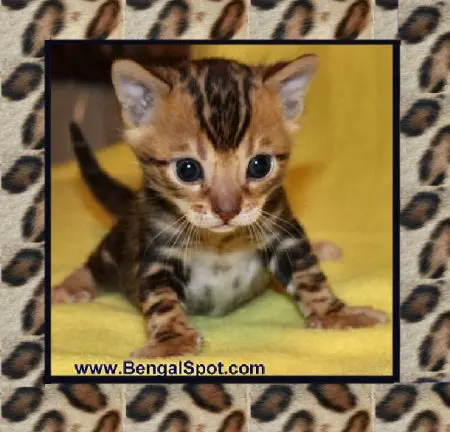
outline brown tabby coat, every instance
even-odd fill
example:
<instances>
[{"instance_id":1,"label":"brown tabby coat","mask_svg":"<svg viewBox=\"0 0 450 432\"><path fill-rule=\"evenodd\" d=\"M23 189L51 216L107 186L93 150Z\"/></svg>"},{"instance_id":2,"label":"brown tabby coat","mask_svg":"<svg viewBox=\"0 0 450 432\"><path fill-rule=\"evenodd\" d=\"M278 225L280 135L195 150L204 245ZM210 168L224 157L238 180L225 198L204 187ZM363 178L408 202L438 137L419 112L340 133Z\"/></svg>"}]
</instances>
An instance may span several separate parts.
<instances>
[{"instance_id":1,"label":"brown tabby coat","mask_svg":"<svg viewBox=\"0 0 450 432\"><path fill-rule=\"evenodd\" d=\"M199 333L190 327L186 313L221 315L252 299L266 289L270 275L275 276L299 305L310 327L331 328L367 327L385 322L386 314L372 309L347 306L333 294L304 231L291 212L282 184L291 150L289 134L302 110L307 86L317 67L317 58L309 54L291 62L265 67L251 67L232 61L215 59L191 62L177 68L154 68L149 72L130 60L117 61L113 66L113 81L127 127L126 137L141 164L144 175L143 187L133 195L125 212L84 265L53 290L53 302L91 300L100 287L121 290L142 310L149 341L147 346L135 352L134 356L149 357L184 355L198 352L203 341ZM200 167L201 177L187 181L185 167L190 173L193 166ZM85 140L74 124L72 132L79 149Z\"/></svg>"}]
</instances>

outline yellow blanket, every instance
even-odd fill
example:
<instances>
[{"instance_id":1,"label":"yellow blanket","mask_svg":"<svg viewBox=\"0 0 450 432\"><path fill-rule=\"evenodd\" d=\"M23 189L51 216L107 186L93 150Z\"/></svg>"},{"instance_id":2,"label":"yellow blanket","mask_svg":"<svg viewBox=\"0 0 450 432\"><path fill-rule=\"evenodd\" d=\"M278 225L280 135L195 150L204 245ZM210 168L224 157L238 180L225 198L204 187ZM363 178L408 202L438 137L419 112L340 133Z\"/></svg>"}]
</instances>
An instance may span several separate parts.
<instances>
[{"instance_id":1,"label":"yellow blanket","mask_svg":"<svg viewBox=\"0 0 450 432\"><path fill-rule=\"evenodd\" d=\"M198 46L194 51L197 57L223 56L254 64L290 59L304 53L315 52L320 56L321 65L307 97L301 130L294 136L295 151L286 185L293 208L313 240L332 240L343 249L344 257L340 262L323 263L336 294L351 305L371 305L390 313L392 308L391 255L392 150L391 127L392 122L391 47L385 46L253 46ZM347 331L306 330L301 315L287 298L274 292L269 292L231 315L218 318L193 317L192 324L201 330L207 342L202 354L194 359L198 363L263 363L267 375L388 375L392 373L391 324L371 329ZM52 306L52 375L74 375L74 363L121 363L131 352L145 344L145 335L140 313L118 295L107 295L87 304ZM74 163L52 169L52 257L51 272L53 286L82 263L112 222L88 194ZM139 176L130 150L124 145L120 144L98 153L101 163L111 173L129 185L137 186Z\"/></svg>"}]
</instances>

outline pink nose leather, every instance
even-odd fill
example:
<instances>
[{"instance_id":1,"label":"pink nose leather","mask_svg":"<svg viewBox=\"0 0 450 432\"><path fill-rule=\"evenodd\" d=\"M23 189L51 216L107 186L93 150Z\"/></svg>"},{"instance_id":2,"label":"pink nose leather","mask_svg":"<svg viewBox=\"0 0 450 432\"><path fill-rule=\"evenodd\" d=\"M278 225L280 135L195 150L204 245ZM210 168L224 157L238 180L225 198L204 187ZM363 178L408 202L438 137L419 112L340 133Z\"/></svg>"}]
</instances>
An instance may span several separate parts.
<instances>
[{"instance_id":1,"label":"pink nose leather","mask_svg":"<svg viewBox=\"0 0 450 432\"><path fill-rule=\"evenodd\" d=\"M222 220L225 223L229 222L232 218L238 214L238 213L237 209L236 211L220 211L216 212L218 215Z\"/></svg>"}]
</instances>

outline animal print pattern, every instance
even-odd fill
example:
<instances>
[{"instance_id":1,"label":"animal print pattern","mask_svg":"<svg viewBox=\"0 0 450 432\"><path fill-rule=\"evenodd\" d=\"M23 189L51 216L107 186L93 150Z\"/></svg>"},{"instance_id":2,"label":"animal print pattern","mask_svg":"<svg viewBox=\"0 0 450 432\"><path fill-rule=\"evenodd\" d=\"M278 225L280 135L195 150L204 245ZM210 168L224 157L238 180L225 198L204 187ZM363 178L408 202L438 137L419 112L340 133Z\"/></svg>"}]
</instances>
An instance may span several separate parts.
<instances>
[{"instance_id":1,"label":"animal print pattern","mask_svg":"<svg viewBox=\"0 0 450 432\"><path fill-rule=\"evenodd\" d=\"M0 342L2 354L2 368L0 378L0 393L2 401L2 414L1 427L11 431L120 431L122 421L121 387L117 386L89 386L75 388L72 400L57 386L43 386L44 358L44 204L45 197L44 184L44 43L47 38L92 38L121 37L123 5L117 0L3 0L1 8L3 54L1 62L2 96L1 104L2 126L0 131L1 147L1 180L0 205L2 209L0 258L2 273L0 300L2 307L0 315ZM81 403L76 407L76 399L85 400L84 411ZM86 406L104 401L86 412Z\"/></svg>"},{"instance_id":2,"label":"animal print pattern","mask_svg":"<svg viewBox=\"0 0 450 432\"><path fill-rule=\"evenodd\" d=\"M219 40L238 39L247 39L247 26L248 18L249 0L127 0L126 21L126 38L139 39L207 39Z\"/></svg>"},{"instance_id":3,"label":"animal print pattern","mask_svg":"<svg viewBox=\"0 0 450 432\"><path fill-rule=\"evenodd\" d=\"M2 390L2 420L12 432L32 431L127 432L153 431L162 432L270 432L274 431L293 432L420 432L444 432L450 427L450 383L431 382L418 384L365 385L357 384L309 384L295 385L281 384L259 385L222 384L128 385L67 384L23 386ZM38 355L35 347L28 346L28 360L12 363L8 357L8 373L22 373L24 363L30 371L35 365Z\"/></svg>"},{"instance_id":4,"label":"animal print pattern","mask_svg":"<svg viewBox=\"0 0 450 432\"><path fill-rule=\"evenodd\" d=\"M80 38L103 39L109 37L121 37L123 4L116 0L76 0L68 2L61 0L30 1L4 0L1 6L4 50L9 54L1 60L2 95L1 108L3 123L9 126L1 129L2 151L2 186L0 197L2 209L9 209L8 216L2 219L1 234L4 244L2 252L2 286L1 297L4 305L8 305L1 319L5 334L22 337L43 334L43 280L44 200L44 105L44 43L46 39L61 38Z\"/></svg>"},{"instance_id":5,"label":"animal print pattern","mask_svg":"<svg viewBox=\"0 0 450 432\"><path fill-rule=\"evenodd\" d=\"M402 140L402 279L402 376L405 381L415 381L421 384L369 385L321 385L219 386L215 389L182 386L68 385L42 385L43 361L43 202L44 101L43 96L43 40L51 38L119 38L123 36L122 21L123 4L108 0L2 0L2 44L9 54L1 62L2 91L1 112L2 185L0 203L2 209L1 238L2 285L0 290L2 363L0 390L2 402L2 419L8 431L111 431L134 430L225 432L277 430L288 431L447 431L450 426L450 384L436 381L450 381L447 344L435 342L448 340L449 300L448 270L441 270L434 249L442 235L448 239L445 222L449 213L448 172L448 101L427 93L448 91L447 45L449 28L449 1L400 1L399 30L397 30L398 0L376 0L374 7L373 33L376 38L400 38L402 42L402 87L403 91L401 132ZM217 7L218 13L183 14L183 6L162 13L169 0L128 0L127 37L144 38L151 31L172 37L218 37L247 38L246 19L242 18L237 2L206 0L197 2ZM327 1L253 0L250 15L250 37L270 38L275 36L287 38L294 32L305 38L335 37L337 28L352 1ZM371 38L370 23L356 37ZM420 256L430 256L429 265L420 266ZM230 14L218 19L227 6Z\"/></svg>"},{"instance_id":6,"label":"animal print pattern","mask_svg":"<svg viewBox=\"0 0 450 432\"><path fill-rule=\"evenodd\" d=\"M446 383L437 383L433 384L408 384L380 385L374 386L375 412L376 417L374 431L393 432L401 431L418 432L447 431L450 427L450 384Z\"/></svg>"},{"instance_id":7,"label":"animal print pattern","mask_svg":"<svg viewBox=\"0 0 450 432\"><path fill-rule=\"evenodd\" d=\"M73 432L123 432L124 410L124 386L116 385L76 384L53 384L55 385L17 387L4 391L2 395L2 423L7 430L13 432L31 431L36 432ZM37 353L33 352L34 358L29 354L25 362L10 365L13 371L20 366L24 363L30 364L34 361Z\"/></svg>"},{"instance_id":8,"label":"animal print pattern","mask_svg":"<svg viewBox=\"0 0 450 432\"><path fill-rule=\"evenodd\" d=\"M243 385L203 384L165 385L127 385L126 390L126 415L125 430L140 432L148 431L169 432L195 431L228 432L241 432L248 431L248 386Z\"/></svg>"},{"instance_id":9,"label":"animal print pattern","mask_svg":"<svg viewBox=\"0 0 450 432\"><path fill-rule=\"evenodd\" d=\"M290 39L338 39L342 40L365 39L372 39L375 5L374 0L252 0L249 24L250 28L250 38L283 40ZM383 17L386 8L377 7L377 16ZM389 25L393 24L390 19Z\"/></svg>"},{"instance_id":10,"label":"animal print pattern","mask_svg":"<svg viewBox=\"0 0 450 432\"><path fill-rule=\"evenodd\" d=\"M3 0L2 5L2 21L4 38L4 46L8 48L8 56L13 58L28 57L33 59L43 57L45 40L54 39L119 39L123 37L123 16L125 0Z\"/></svg>"},{"instance_id":11,"label":"animal print pattern","mask_svg":"<svg viewBox=\"0 0 450 432\"><path fill-rule=\"evenodd\" d=\"M16 337L7 336L2 342L2 375L0 381L0 389L3 391L13 390L20 387L42 387L43 383L44 357L44 342L43 337L24 337L18 344Z\"/></svg>"},{"instance_id":12,"label":"animal print pattern","mask_svg":"<svg viewBox=\"0 0 450 432\"><path fill-rule=\"evenodd\" d=\"M434 1L410 0L400 2L398 36L402 42L401 57L401 71L402 91L410 93L437 93L449 91L448 82L450 74L449 54L450 50L450 0Z\"/></svg>"},{"instance_id":13,"label":"animal print pattern","mask_svg":"<svg viewBox=\"0 0 450 432\"><path fill-rule=\"evenodd\" d=\"M321 384L299 385L276 384L272 385L254 385L250 387L251 409L251 422L250 431L267 432L277 431L290 432L317 432L321 431L346 432L368 432L372 430L372 415L371 386L367 385L329 384Z\"/></svg>"},{"instance_id":14,"label":"animal print pattern","mask_svg":"<svg viewBox=\"0 0 450 432\"><path fill-rule=\"evenodd\" d=\"M450 371L449 361L450 351L450 271L448 267L450 260L449 250L450 228L450 192L448 175L449 165L449 133L450 129L449 116L450 105L448 100L438 95L429 94L422 97L403 96L402 101L402 115L400 124L401 140L401 212L400 216L401 234L401 262L402 266L401 287L401 359L402 379L409 381L440 378Z\"/></svg>"}]
</instances>

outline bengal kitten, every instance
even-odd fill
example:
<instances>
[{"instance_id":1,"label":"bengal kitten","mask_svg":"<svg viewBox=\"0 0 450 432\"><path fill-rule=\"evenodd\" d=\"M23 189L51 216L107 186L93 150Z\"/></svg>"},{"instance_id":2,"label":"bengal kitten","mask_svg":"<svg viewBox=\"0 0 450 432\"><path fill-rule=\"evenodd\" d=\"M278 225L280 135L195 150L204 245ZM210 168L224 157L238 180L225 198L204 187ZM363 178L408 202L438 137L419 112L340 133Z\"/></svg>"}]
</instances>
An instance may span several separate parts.
<instances>
[{"instance_id":1,"label":"bengal kitten","mask_svg":"<svg viewBox=\"0 0 450 432\"><path fill-rule=\"evenodd\" d=\"M311 328L338 329L368 327L387 322L386 314L368 307L349 307L333 293L303 228L295 218L289 206L283 184L292 147L289 134L303 110L303 103L308 85L318 66L318 57L307 54L293 61L262 67L252 67L233 61L218 59L193 61L177 67L145 69L131 60L118 60L112 66L112 81L122 108L126 129L125 136L135 153L144 173L143 185L132 197L125 212L84 264L52 291L52 302L91 301L102 288L122 290L143 314L149 344L133 353L134 357L165 357L199 353L203 341L200 333L189 325L187 314L224 315L266 291L270 276L274 276L296 302ZM74 132L79 141L84 140L78 131Z\"/></svg>"}]
</instances>

